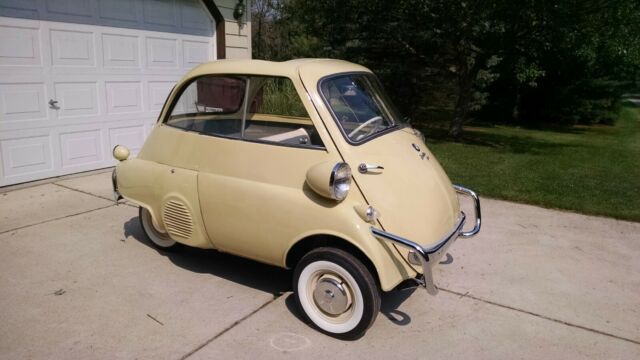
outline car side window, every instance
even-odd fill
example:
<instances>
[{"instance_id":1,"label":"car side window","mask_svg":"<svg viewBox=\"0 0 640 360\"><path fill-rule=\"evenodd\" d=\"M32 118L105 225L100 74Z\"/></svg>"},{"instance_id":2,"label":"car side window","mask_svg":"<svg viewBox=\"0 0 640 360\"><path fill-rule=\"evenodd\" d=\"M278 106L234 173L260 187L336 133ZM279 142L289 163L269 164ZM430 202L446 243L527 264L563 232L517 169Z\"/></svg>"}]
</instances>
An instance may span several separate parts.
<instances>
[{"instance_id":1,"label":"car side window","mask_svg":"<svg viewBox=\"0 0 640 360\"><path fill-rule=\"evenodd\" d=\"M241 135L243 111L243 107L247 81L243 78L223 76L204 76L198 78L187 86L181 93L165 124L179 128L214 135L239 138Z\"/></svg>"},{"instance_id":2,"label":"car side window","mask_svg":"<svg viewBox=\"0 0 640 360\"><path fill-rule=\"evenodd\" d=\"M244 139L275 143L283 145L307 147L323 147L323 144L291 80L283 77L251 77L249 83L249 103L244 132Z\"/></svg>"},{"instance_id":3,"label":"car side window","mask_svg":"<svg viewBox=\"0 0 640 360\"><path fill-rule=\"evenodd\" d=\"M197 78L182 90L165 124L178 128L210 135L236 138L245 140L290 146L323 148L324 146L291 80L283 77L253 76L246 77L209 75Z\"/></svg>"}]
</instances>

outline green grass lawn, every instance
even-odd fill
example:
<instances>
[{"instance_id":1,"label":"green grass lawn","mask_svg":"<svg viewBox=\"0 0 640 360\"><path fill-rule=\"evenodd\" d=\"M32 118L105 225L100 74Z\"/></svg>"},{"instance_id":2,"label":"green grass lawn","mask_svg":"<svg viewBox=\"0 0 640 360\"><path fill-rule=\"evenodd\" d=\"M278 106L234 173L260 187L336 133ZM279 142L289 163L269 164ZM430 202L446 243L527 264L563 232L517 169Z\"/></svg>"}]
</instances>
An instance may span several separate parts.
<instances>
[{"instance_id":1,"label":"green grass lawn","mask_svg":"<svg viewBox=\"0 0 640 360\"><path fill-rule=\"evenodd\" d=\"M446 170L452 181L476 190L483 196L498 198L548 207L571 210L587 214L600 215L640 222L640 108L624 107L615 126L580 126L564 131L542 131L503 126L487 127L466 127L463 141L459 142L443 140L442 131L430 128L424 129L428 145Z\"/></svg>"}]
</instances>

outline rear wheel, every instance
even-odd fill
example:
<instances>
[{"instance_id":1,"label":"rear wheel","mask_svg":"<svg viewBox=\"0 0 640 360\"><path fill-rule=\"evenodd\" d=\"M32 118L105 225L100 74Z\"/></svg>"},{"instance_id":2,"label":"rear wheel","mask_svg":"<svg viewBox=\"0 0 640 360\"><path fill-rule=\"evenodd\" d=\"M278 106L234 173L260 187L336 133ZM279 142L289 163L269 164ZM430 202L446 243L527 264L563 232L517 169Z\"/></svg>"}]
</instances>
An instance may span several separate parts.
<instances>
[{"instance_id":1,"label":"rear wheel","mask_svg":"<svg viewBox=\"0 0 640 360\"><path fill-rule=\"evenodd\" d=\"M141 207L139 209L139 217L143 231L147 237L155 247L164 250L168 251L175 250L179 244L174 240L170 238L169 234L158 229L154 224L151 213L145 208Z\"/></svg>"},{"instance_id":2,"label":"rear wheel","mask_svg":"<svg viewBox=\"0 0 640 360\"><path fill-rule=\"evenodd\" d=\"M305 255L297 265L294 274L293 284L296 300L306 319L322 331L338 338L351 339L362 336L375 320L380 308L380 293L371 273L362 262L352 255L345 251L333 248L318 248Z\"/></svg>"}]
</instances>

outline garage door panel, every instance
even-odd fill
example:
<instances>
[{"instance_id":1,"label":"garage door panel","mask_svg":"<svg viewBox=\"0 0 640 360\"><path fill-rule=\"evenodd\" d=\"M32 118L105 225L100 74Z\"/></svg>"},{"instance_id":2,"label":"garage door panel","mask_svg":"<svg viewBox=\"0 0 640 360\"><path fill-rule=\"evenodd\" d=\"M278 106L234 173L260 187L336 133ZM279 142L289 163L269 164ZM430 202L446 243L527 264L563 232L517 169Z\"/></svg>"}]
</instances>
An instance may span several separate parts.
<instances>
[{"instance_id":1,"label":"garage door panel","mask_svg":"<svg viewBox=\"0 0 640 360\"><path fill-rule=\"evenodd\" d=\"M38 173L45 172L49 170L53 170L53 166L51 146L51 139L49 135L42 135L40 136L33 136L21 138L7 139L0 140L0 148L2 156L2 160L3 174L5 178L9 178Z\"/></svg>"},{"instance_id":2,"label":"garage door panel","mask_svg":"<svg viewBox=\"0 0 640 360\"><path fill-rule=\"evenodd\" d=\"M58 115L58 119L73 117L93 115L98 115L99 111L97 99L97 82L60 82L54 84L55 97L58 102L56 111Z\"/></svg>"},{"instance_id":3,"label":"garage door panel","mask_svg":"<svg viewBox=\"0 0 640 360\"><path fill-rule=\"evenodd\" d=\"M6 25L0 26L0 65L38 66L42 64L40 50L40 45L39 32L38 28L23 27Z\"/></svg>"},{"instance_id":4,"label":"garage door panel","mask_svg":"<svg viewBox=\"0 0 640 360\"><path fill-rule=\"evenodd\" d=\"M135 27L139 21L139 10L137 1L125 0L98 0L98 15L101 21L100 22L101 25L114 26Z\"/></svg>"},{"instance_id":5,"label":"garage door panel","mask_svg":"<svg viewBox=\"0 0 640 360\"><path fill-rule=\"evenodd\" d=\"M183 67L190 69L197 65L207 61L211 58L211 54L212 48L210 43L205 41L184 40L182 41L183 47Z\"/></svg>"},{"instance_id":6,"label":"garage door panel","mask_svg":"<svg viewBox=\"0 0 640 360\"><path fill-rule=\"evenodd\" d=\"M50 32L51 39L52 61L52 66L80 66L95 67L95 43L93 32L88 32L73 30L60 30L52 29Z\"/></svg>"},{"instance_id":7,"label":"garage door panel","mask_svg":"<svg viewBox=\"0 0 640 360\"><path fill-rule=\"evenodd\" d=\"M38 14L40 1L32 0L3 0L0 4L0 13L3 16L10 16L20 18L33 19L37 19L39 18Z\"/></svg>"},{"instance_id":8,"label":"garage door panel","mask_svg":"<svg viewBox=\"0 0 640 360\"><path fill-rule=\"evenodd\" d=\"M9 122L29 120L41 120L46 119L47 115L46 105L46 88L44 83L2 83L0 86L0 130Z\"/></svg>"},{"instance_id":9,"label":"garage door panel","mask_svg":"<svg viewBox=\"0 0 640 360\"><path fill-rule=\"evenodd\" d=\"M113 34L102 34L103 58L103 63L105 67L115 67L138 68L140 67L140 60L139 45L140 39L138 36Z\"/></svg>"},{"instance_id":10,"label":"garage door panel","mask_svg":"<svg viewBox=\"0 0 640 360\"><path fill-rule=\"evenodd\" d=\"M95 130L80 131L63 133L59 134L60 140L62 167L66 169L100 163L104 161L104 151L102 141L101 129L93 129Z\"/></svg>"},{"instance_id":11,"label":"garage door panel","mask_svg":"<svg viewBox=\"0 0 640 360\"><path fill-rule=\"evenodd\" d=\"M95 19L93 5L93 1L79 0L45 0L45 7L49 20L66 22L96 23L92 20Z\"/></svg>"},{"instance_id":12,"label":"garage door panel","mask_svg":"<svg viewBox=\"0 0 640 360\"><path fill-rule=\"evenodd\" d=\"M107 106L107 113L131 113L140 112L143 110L142 103L142 86L141 82L131 82L107 81L105 84L106 88Z\"/></svg>"},{"instance_id":13,"label":"garage door panel","mask_svg":"<svg viewBox=\"0 0 640 360\"><path fill-rule=\"evenodd\" d=\"M178 25L176 15L175 2L172 0L143 0L143 19L145 24L152 25L147 29L154 29L160 27L160 29L170 31Z\"/></svg>"},{"instance_id":14,"label":"garage door panel","mask_svg":"<svg viewBox=\"0 0 640 360\"><path fill-rule=\"evenodd\" d=\"M146 133L145 130L144 125L137 125L135 126L129 126L109 129L110 147L108 148L112 149L118 144L127 146L131 152L131 156L136 156L143 145Z\"/></svg>"},{"instance_id":15,"label":"garage door panel","mask_svg":"<svg viewBox=\"0 0 640 360\"><path fill-rule=\"evenodd\" d=\"M146 38L147 58L147 66L150 68L178 68L177 47L177 40L170 38L148 37Z\"/></svg>"},{"instance_id":16,"label":"garage door panel","mask_svg":"<svg viewBox=\"0 0 640 360\"><path fill-rule=\"evenodd\" d=\"M210 17L206 13L202 11L202 6L199 0L188 0L183 2L180 13L182 26L186 29L191 29L196 30L196 33L201 34L206 34L212 30L212 23Z\"/></svg>"},{"instance_id":17,"label":"garage door panel","mask_svg":"<svg viewBox=\"0 0 640 360\"><path fill-rule=\"evenodd\" d=\"M149 100L148 102L150 110L155 111L159 111L163 108L164 103L173 87L175 85L175 81L148 81L148 88Z\"/></svg>"}]
</instances>

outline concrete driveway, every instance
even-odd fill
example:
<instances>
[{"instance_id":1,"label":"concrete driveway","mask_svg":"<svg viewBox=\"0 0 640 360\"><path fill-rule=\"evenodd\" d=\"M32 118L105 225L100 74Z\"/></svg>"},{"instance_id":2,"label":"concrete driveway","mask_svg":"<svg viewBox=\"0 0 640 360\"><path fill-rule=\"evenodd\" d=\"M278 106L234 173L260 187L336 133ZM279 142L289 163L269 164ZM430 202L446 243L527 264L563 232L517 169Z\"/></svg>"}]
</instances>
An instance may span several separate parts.
<instances>
[{"instance_id":1,"label":"concrete driveway","mask_svg":"<svg viewBox=\"0 0 640 360\"><path fill-rule=\"evenodd\" d=\"M389 359L462 358L485 359L640 359L640 224L586 216L483 198L484 225L482 233L474 239L461 240L452 248L449 259L436 272L441 293L434 297L421 290L385 293L381 314L365 337L351 342L339 341L316 332L300 320L290 290L290 272L212 251L189 249L171 255L154 250L144 239L137 221L137 208L126 205L115 206L111 200L110 173L100 173L19 189L0 189L0 314L0 358L13 359L78 358L213 359L224 358Z\"/></svg>"}]
</instances>

